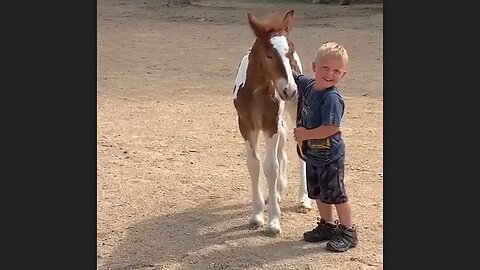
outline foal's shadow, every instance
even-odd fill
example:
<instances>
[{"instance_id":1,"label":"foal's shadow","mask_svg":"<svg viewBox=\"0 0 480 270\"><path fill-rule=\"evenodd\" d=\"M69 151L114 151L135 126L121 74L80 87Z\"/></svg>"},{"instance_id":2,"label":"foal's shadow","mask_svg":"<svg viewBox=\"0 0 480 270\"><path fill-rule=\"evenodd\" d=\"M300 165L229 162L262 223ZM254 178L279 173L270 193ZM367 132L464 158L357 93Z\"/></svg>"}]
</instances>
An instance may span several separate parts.
<instances>
[{"instance_id":1,"label":"foal's shadow","mask_svg":"<svg viewBox=\"0 0 480 270\"><path fill-rule=\"evenodd\" d=\"M214 268L243 269L254 266L261 268L264 264L301 257L313 252L322 252L323 249L308 245L304 242L299 240L285 240L280 237L274 238L267 237L263 229L255 230L249 230L247 226L250 208L249 204L217 206L212 202L208 202L190 211L164 215L141 222L127 229L126 236L121 244L107 258L99 260L98 269L209 269Z\"/></svg>"}]
</instances>

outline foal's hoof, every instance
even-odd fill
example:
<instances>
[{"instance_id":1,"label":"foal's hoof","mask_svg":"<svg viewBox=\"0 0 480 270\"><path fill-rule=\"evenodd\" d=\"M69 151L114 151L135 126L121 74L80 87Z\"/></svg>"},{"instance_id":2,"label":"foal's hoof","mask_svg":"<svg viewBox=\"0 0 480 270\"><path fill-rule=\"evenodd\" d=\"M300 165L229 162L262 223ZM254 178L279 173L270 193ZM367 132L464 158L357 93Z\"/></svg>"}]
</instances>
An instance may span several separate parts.
<instances>
[{"instance_id":1,"label":"foal's hoof","mask_svg":"<svg viewBox=\"0 0 480 270\"><path fill-rule=\"evenodd\" d=\"M310 199L305 199L307 200L302 200L298 206L298 212L306 214L307 213L312 209L312 204Z\"/></svg>"},{"instance_id":2,"label":"foal's hoof","mask_svg":"<svg viewBox=\"0 0 480 270\"><path fill-rule=\"evenodd\" d=\"M270 225L265 231L266 235L270 237L275 237L280 235L281 231L280 225L276 224L270 224Z\"/></svg>"},{"instance_id":3,"label":"foal's hoof","mask_svg":"<svg viewBox=\"0 0 480 270\"><path fill-rule=\"evenodd\" d=\"M248 227L250 230L254 230L258 229L264 225L264 221L259 219L254 219L250 220L250 221L248 225Z\"/></svg>"},{"instance_id":4,"label":"foal's hoof","mask_svg":"<svg viewBox=\"0 0 480 270\"><path fill-rule=\"evenodd\" d=\"M301 213L305 214L310 213L308 212L312 209L311 205L310 207L305 206L307 205L301 204L298 207L298 212Z\"/></svg>"},{"instance_id":5,"label":"foal's hoof","mask_svg":"<svg viewBox=\"0 0 480 270\"><path fill-rule=\"evenodd\" d=\"M305 214L309 213L311 209L305 208L301 206L298 207L298 212L304 214Z\"/></svg>"}]
</instances>

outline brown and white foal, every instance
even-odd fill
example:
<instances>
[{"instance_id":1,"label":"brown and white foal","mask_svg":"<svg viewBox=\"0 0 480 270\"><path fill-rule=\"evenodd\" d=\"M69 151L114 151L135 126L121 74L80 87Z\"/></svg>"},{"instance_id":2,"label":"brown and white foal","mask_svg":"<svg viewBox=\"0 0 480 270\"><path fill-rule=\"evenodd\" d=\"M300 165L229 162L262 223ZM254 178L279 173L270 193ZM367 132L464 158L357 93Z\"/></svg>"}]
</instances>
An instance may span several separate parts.
<instances>
[{"instance_id":1,"label":"brown and white foal","mask_svg":"<svg viewBox=\"0 0 480 270\"><path fill-rule=\"evenodd\" d=\"M258 21L252 14L248 13L249 24L255 35L256 39L249 53L244 56L238 68L234 89L234 103L238 116L238 121L240 132L245 141L247 156L247 165L252 184L253 204L252 214L249 225L252 230L264 225L264 213L265 201L263 197L259 181L260 165L258 154L258 137L261 130L265 138L266 149L263 170L268 183L268 211L269 223L265 233L274 236L281 232L280 219L281 214L279 204L282 194L287 184L286 161L287 163L286 146L287 128L283 118L284 107L288 110L291 120L296 119L298 94L297 96L297 88L292 75L292 68L301 74L301 63L293 44L288 37L294 21L294 11L290 10L284 17L272 16L264 23ZM300 182L299 193L300 207L304 210L311 209L311 202L307 196L305 172L305 163L299 158L300 164Z\"/></svg>"}]
</instances>

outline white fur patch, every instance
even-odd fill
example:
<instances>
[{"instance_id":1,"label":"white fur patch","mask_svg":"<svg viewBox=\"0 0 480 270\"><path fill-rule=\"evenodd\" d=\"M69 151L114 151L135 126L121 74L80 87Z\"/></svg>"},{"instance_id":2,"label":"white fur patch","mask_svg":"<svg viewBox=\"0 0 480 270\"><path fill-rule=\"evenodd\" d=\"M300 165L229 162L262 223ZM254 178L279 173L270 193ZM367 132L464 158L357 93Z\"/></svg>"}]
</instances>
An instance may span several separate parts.
<instances>
[{"instance_id":1,"label":"white fur patch","mask_svg":"<svg viewBox=\"0 0 480 270\"><path fill-rule=\"evenodd\" d=\"M233 99L236 99L238 94L238 91L243 84L244 84L246 79L246 75L249 59L249 54L246 54L242 59L239 65L236 76L233 94Z\"/></svg>"},{"instance_id":2,"label":"white fur patch","mask_svg":"<svg viewBox=\"0 0 480 270\"><path fill-rule=\"evenodd\" d=\"M294 59L295 59L300 70L300 73L303 73L302 65L300 60L299 56L296 51L293 54Z\"/></svg>"},{"instance_id":3,"label":"white fur patch","mask_svg":"<svg viewBox=\"0 0 480 270\"><path fill-rule=\"evenodd\" d=\"M288 53L289 48L287 38L284 36L275 36L271 38L270 41L272 45L282 57L285 56L286 58L286 54Z\"/></svg>"}]
</instances>

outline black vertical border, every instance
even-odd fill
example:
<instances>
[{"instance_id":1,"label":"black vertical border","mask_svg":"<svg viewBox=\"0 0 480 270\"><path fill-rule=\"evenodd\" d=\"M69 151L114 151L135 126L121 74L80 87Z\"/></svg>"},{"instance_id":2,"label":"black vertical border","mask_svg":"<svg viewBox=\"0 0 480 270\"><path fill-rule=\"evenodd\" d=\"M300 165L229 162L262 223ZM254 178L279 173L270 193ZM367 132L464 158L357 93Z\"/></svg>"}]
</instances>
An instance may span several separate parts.
<instances>
[{"instance_id":1,"label":"black vertical border","mask_svg":"<svg viewBox=\"0 0 480 270\"><path fill-rule=\"evenodd\" d=\"M478 212L478 171L477 138L480 138L478 130L478 81L476 74L479 57L476 24L478 16L478 3L470 1L386 1L384 5L384 182L384 261L386 269L478 269L479 260L476 254L476 216Z\"/></svg>"},{"instance_id":2,"label":"black vertical border","mask_svg":"<svg viewBox=\"0 0 480 270\"><path fill-rule=\"evenodd\" d=\"M23 2L9 1L2 3L0 20L1 38L0 60L1 88L0 108L2 143L2 158L0 174L0 221L2 230L0 269L95 269L96 265L96 1L41 1Z\"/></svg>"}]
</instances>

